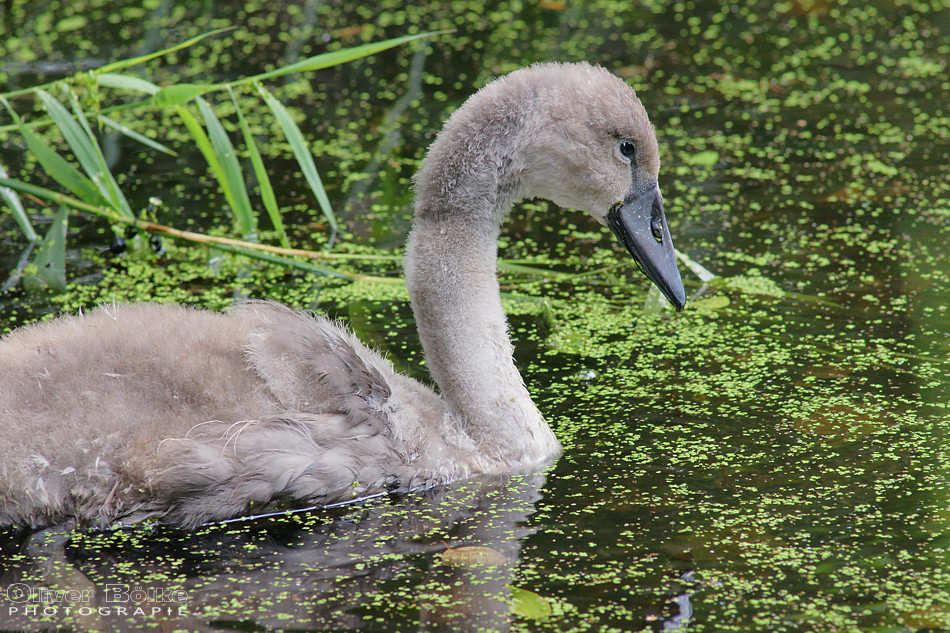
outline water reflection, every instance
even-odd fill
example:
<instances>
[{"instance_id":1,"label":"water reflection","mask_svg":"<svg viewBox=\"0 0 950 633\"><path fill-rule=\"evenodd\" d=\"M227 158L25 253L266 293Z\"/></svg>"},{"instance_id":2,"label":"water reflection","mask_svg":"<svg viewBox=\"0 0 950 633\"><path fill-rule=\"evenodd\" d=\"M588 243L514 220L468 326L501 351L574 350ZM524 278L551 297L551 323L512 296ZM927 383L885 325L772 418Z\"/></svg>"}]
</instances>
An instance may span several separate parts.
<instances>
[{"instance_id":1,"label":"water reflection","mask_svg":"<svg viewBox=\"0 0 950 633\"><path fill-rule=\"evenodd\" d=\"M424 630L505 630L509 627L511 590L522 542L534 530L526 526L546 477L541 475L471 481L392 499L377 499L360 506L212 526L190 533L158 529L69 536L52 532L36 535L24 545L28 555L14 560L0 575L0 628L8 630L45 630L53 626L76 626L86 630L122 630L159 623L163 629L212 630L223 628L361 628L376 620ZM465 552L470 547L490 548L487 562L478 563L457 555L455 564L447 564L444 551Z\"/></svg>"}]
</instances>

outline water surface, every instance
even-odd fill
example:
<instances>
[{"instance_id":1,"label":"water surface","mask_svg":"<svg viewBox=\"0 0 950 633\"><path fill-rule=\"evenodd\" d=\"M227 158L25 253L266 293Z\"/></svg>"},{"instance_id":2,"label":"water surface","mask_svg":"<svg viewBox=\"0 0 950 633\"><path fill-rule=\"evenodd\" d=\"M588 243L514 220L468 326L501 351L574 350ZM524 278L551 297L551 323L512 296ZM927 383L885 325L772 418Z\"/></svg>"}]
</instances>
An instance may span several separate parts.
<instances>
[{"instance_id":1,"label":"water surface","mask_svg":"<svg viewBox=\"0 0 950 633\"><path fill-rule=\"evenodd\" d=\"M950 8L943 3L601 2L397 5L383 12L318 3L253 6L230 4L6 3L0 31L2 91L160 46L225 23L239 31L149 69L152 81L231 77L332 47L424 29L455 28L420 51L411 48L288 82L278 96L300 110L336 207L348 224L339 248L399 249L408 225L411 173L446 114L491 77L533 61L586 59L614 70L636 87L656 124L664 163L661 182L675 244L718 277L707 284L682 267L692 303L681 314L644 315L645 281L606 231L575 213L532 202L515 209L502 244L502 255L568 274L538 279L510 273L502 278L519 362L529 388L565 446L565 455L544 475L474 482L327 511L212 526L187 534L161 528L67 535L62 547L6 534L0 572L0 629L259 629L455 630L938 631L950 629L947 408L950 337L950 115L947 111ZM406 372L426 378L405 295L396 285L356 284L225 261L208 270L204 254L175 248L159 259L93 257L113 239L101 222L76 216L70 223L69 292L56 300L15 290L0 298L4 329L49 313L142 296L222 307L241 295L268 296L343 317ZM178 226L220 226L228 222L193 150L174 163L117 141L114 160L136 205L159 192L165 204L161 221ZM327 233L283 146L268 152L298 245L324 243ZM14 612L16 586L75 590L112 610ZM0 268L12 269L25 245L8 214L0 215ZM498 553L492 565L446 564L446 547L485 546ZM0 161L12 173L36 170L14 136L0 144ZM365 272L398 276L398 266L363 265ZM512 587L529 605L509 616ZM146 589L183 590L181 603ZM144 593L105 593L108 584ZM552 612L539 618L536 594Z\"/></svg>"}]
</instances>

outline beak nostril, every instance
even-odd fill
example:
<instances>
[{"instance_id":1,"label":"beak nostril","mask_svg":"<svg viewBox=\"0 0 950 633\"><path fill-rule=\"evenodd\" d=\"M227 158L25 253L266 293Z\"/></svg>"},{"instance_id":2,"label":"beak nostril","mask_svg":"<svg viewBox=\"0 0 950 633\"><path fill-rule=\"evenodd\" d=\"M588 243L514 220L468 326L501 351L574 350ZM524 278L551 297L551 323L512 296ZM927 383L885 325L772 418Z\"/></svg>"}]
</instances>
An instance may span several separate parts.
<instances>
[{"instance_id":1,"label":"beak nostril","mask_svg":"<svg viewBox=\"0 0 950 633\"><path fill-rule=\"evenodd\" d=\"M651 218L651 232L653 236L657 242L662 244L662 221L657 217L655 216Z\"/></svg>"},{"instance_id":2,"label":"beak nostril","mask_svg":"<svg viewBox=\"0 0 950 633\"><path fill-rule=\"evenodd\" d=\"M651 210L651 219L650 226L652 235L658 243L662 244L663 240L662 209L658 201L655 198Z\"/></svg>"}]
</instances>

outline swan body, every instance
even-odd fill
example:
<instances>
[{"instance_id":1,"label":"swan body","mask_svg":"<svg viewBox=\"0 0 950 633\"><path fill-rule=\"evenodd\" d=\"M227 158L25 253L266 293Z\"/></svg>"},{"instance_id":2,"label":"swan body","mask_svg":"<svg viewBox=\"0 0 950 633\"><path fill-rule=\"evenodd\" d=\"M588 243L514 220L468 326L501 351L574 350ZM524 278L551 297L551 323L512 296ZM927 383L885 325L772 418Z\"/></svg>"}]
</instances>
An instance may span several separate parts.
<instances>
[{"instance_id":1,"label":"swan body","mask_svg":"<svg viewBox=\"0 0 950 633\"><path fill-rule=\"evenodd\" d=\"M447 122L416 176L415 217L405 256L406 279L427 362L440 393L395 372L388 362L334 322L267 302L247 302L222 315L173 305L105 305L90 312L21 328L0 339L0 524L39 526L74 520L92 526L154 518L184 527L272 508L331 503L383 491L417 488L489 473L528 472L542 468L561 453L558 441L533 403L514 362L496 276L497 240L500 226L515 199L538 196L585 211L615 231L641 267L679 309L685 301L657 184L659 160L654 130L635 92L608 71L585 64L539 64L496 80L471 97Z\"/></svg>"}]
</instances>

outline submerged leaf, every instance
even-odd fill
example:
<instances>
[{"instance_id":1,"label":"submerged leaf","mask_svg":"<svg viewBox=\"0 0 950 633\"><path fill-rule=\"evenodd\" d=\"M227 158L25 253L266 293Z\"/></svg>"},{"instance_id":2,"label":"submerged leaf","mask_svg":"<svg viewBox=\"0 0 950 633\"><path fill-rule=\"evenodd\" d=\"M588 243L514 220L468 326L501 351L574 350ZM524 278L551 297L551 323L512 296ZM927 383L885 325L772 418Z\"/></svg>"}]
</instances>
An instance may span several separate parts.
<instances>
[{"instance_id":1,"label":"submerged leaf","mask_svg":"<svg viewBox=\"0 0 950 633\"><path fill-rule=\"evenodd\" d=\"M444 564L458 566L498 566L503 564L507 561L503 554L491 548L483 546L463 546L455 548L449 548L442 552L441 558Z\"/></svg>"},{"instance_id":2,"label":"submerged leaf","mask_svg":"<svg viewBox=\"0 0 950 633\"><path fill-rule=\"evenodd\" d=\"M657 286L651 284L643 305L641 312L642 315L654 315L658 314L668 306L668 301Z\"/></svg>"},{"instance_id":3,"label":"submerged leaf","mask_svg":"<svg viewBox=\"0 0 950 633\"><path fill-rule=\"evenodd\" d=\"M49 289L59 292L66 291L65 264L65 245L68 219L66 205L61 205L46 235L38 249L34 262L35 268L23 276L24 286L31 291L39 291Z\"/></svg>"},{"instance_id":4,"label":"submerged leaf","mask_svg":"<svg viewBox=\"0 0 950 633\"><path fill-rule=\"evenodd\" d=\"M711 150L707 150L684 156L685 162L692 165L710 167L716 165L719 160L719 156L718 152Z\"/></svg>"},{"instance_id":5,"label":"submerged leaf","mask_svg":"<svg viewBox=\"0 0 950 633\"><path fill-rule=\"evenodd\" d=\"M512 595L512 600L511 609L514 614L528 619L537 620L544 620L552 614L552 610L550 602L545 598L534 592L509 585L508 587Z\"/></svg>"},{"instance_id":6,"label":"submerged leaf","mask_svg":"<svg viewBox=\"0 0 950 633\"><path fill-rule=\"evenodd\" d=\"M696 275L703 283L707 283L717 276L681 251L677 250L675 252L677 258L684 263L688 269Z\"/></svg>"},{"instance_id":7,"label":"submerged leaf","mask_svg":"<svg viewBox=\"0 0 950 633\"><path fill-rule=\"evenodd\" d=\"M32 243L39 242L39 237L33 228L16 192L8 187L0 186L0 196L8 205L12 209L13 215L22 233L26 239ZM0 178L7 178L7 173L1 164L0 167Z\"/></svg>"},{"instance_id":8,"label":"submerged leaf","mask_svg":"<svg viewBox=\"0 0 950 633\"><path fill-rule=\"evenodd\" d=\"M696 300L691 302L691 307L697 309L718 310L726 307L731 304L728 297L724 295L717 295Z\"/></svg>"}]
</instances>

